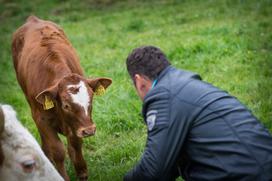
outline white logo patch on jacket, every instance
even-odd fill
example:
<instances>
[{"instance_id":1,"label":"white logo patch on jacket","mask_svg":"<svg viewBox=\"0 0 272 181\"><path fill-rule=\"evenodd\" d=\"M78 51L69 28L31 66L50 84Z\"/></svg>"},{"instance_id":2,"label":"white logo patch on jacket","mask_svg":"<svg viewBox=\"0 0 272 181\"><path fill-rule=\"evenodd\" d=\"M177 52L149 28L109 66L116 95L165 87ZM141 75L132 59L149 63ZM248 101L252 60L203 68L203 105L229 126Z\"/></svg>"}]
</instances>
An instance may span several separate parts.
<instances>
[{"instance_id":1,"label":"white logo patch on jacket","mask_svg":"<svg viewBox=\"0 0 272 181\"><path fill-rule=\"evenodd\" d=\"M156 120L156 116L157 112L156 110L152 110L150 111L145 115L147 115L146 118L147 126L149 131L151 131L155 125Z\"/></svg>"}]
</instances>

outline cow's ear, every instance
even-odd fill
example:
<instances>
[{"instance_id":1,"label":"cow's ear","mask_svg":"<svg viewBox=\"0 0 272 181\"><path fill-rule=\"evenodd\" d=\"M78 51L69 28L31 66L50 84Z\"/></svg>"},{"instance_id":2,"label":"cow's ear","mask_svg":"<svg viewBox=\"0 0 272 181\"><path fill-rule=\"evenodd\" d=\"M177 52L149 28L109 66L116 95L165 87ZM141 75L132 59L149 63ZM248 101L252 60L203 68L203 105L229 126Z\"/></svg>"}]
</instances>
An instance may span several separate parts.
<instances>
[{"instance_id":1,"label":"cow's ear","mask_svg":"<svg viewBox=\"0 0 272 181\"><path fill-rule=\"evenodd\" d=\"M107 78L97 78L93 79L88 79L87 81L89 85L93 90L96 95L103 95L105 91L105 89L106 89L111 85L112 81L111 79Z\"/></svg>"},{"instance_id":2,"label":"cow's ear","mask_svg":"<svg viewBox=\"0 0 272 181\"><path fill-rule=\"evenodd\" d=\"M54 107L54 100L56 99L58 91L58 85L55 85L45 90L38 94L35 98L37 101L38 102L43 105L44 110L46 110L50 109Z\"/></svg>"}]
</instances>

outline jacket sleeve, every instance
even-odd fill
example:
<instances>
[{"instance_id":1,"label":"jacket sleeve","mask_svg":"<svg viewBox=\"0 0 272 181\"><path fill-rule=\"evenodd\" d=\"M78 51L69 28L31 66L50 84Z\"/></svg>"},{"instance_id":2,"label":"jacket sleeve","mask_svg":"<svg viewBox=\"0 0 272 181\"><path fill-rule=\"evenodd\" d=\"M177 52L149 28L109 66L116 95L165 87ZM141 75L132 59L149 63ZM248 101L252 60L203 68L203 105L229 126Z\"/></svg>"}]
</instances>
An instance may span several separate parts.
<instances>
[{"instance_id":1,"label":"jacket sleeve","mask_svg":"<svg viewBox=\"0 0 272 181\"><path fill-rule=\"evenodd\" d=\"M180 104L176 105L176 101L172 101L167 90L164 90L154 95L149 98L145 102L143 110L143 115L148 128L148 135L145 149L142 157L139 163L129 172L125 175L124 179L125 181L148 180L174 180L175 176L176 164L179 157L182 146L189 128L188 117L184 114L183 116L179 115L184 113L174 106L180 106Z\"/></svg>"}]
</instances>

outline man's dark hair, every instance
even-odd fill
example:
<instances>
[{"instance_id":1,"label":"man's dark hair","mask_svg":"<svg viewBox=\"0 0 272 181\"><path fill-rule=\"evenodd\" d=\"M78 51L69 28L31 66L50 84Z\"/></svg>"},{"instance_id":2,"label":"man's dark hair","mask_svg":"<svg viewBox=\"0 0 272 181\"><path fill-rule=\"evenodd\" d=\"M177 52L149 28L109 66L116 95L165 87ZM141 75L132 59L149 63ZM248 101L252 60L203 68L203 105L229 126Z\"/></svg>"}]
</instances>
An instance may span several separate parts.
<instances>
[{"instance_id":1,"label":"man's dark hair","mask_svg":"<svg viewBox=\"0 0 272 181\"><path fill-rule=\"evenodd\" d=\"M133 81L134 79L134 75L137 74L143 75L147 77L151 80L154 80L158 76L160 72L170 65L170 64L165 55L159 48L152 46L143 46L133 50L131 54L130 53L126 61L127 67L127 69Z\"/></svg>"}]
</instances>

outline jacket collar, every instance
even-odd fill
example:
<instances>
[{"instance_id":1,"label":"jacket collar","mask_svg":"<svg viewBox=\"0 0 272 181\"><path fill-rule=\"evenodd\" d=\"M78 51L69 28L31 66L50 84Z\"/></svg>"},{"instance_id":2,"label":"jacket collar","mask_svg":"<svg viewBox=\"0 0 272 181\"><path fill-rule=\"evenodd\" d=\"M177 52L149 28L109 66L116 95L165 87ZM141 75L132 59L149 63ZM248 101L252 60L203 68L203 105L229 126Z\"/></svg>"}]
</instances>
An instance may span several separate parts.
<instances>
[{"instance_id":1,"label":"jacket collar","mask_svg":"<svg viewBox=\"0 0 272 181\"><path fill-rule=\"evenodd\" d=\"M158 83L162 78L163 76L164 78L164 75L168 73L171 69L172 69L174 68L170 65L167 67L163 70L162 70L156 79Z\"/></svg>"}]
</instances>

